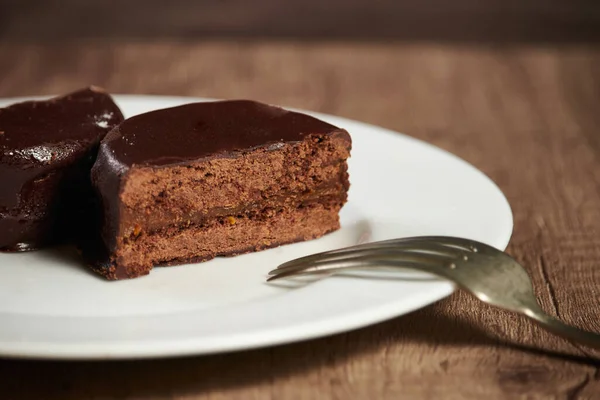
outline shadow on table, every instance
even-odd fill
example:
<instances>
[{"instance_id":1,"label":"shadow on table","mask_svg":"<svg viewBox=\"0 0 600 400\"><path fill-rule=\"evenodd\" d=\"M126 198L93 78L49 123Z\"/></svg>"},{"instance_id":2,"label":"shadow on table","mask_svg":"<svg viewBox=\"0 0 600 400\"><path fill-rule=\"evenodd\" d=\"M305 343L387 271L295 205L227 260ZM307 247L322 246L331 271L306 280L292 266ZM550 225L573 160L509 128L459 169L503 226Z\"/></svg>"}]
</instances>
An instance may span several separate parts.
<instances>
[{"instance_id":1,"label":"shadow on table","mask_svg":"<svg viewBox=\"0 0 600 400\"><path fill-rule=\"evenodd\" d=\"M44 399L116 398L133 395L137 397L178 395L183 396L188 393L219 392L252 385L267 384L273 380L333 367L366 354L376 354L379 349L384 354L386 346L403 341L410 343L428 343L443 346L457 345L507 347L551 358L558 358L580 364L600 366L600 362L581 357L544 351L513 344L502 343L486 334L483 330L462 320L451 318L444 314L445 307L438 304L400 318L356 331L327 338L272 348L218 355L171 359L112 362L67 362L0 360L0 393L22 399L39 398L43 394Z\"/></svg>"},{"instance_id":2,"label":"shadow on table","mask_svg":"<svg viewBox=\"0 0 600 400\"><path fill-rule=\"evenodd\" d=\"M484 330L465 320L452 318L445 314L436 314L438 307L435 305L429 308L402 318L406 321L401 327L405 327L406 331L398 334L399 338L415 343L435 343L442 345L490 346L516 350L553 359L559 359L577 364L600 367L600 359L592 356L581 356L569 353L565 353L549 349L540 348L525 344L498 339L492 336ZM524 324L533 324L523 316ZM433 310L428 317L420 314ZM505 332L494 332L502 336Z\"/></svg>"}]
</instances>

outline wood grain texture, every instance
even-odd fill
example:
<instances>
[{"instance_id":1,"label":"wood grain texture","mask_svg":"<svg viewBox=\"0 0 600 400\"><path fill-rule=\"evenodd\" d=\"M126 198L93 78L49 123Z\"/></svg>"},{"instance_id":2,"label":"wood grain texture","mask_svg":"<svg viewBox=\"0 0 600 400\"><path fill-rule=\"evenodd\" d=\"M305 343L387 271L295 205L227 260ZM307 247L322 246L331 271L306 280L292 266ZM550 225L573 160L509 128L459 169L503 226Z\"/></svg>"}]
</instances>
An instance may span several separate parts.
<instances>
[{"instance_id":1,"label":"wood grain texture","mask_svg":"<svg viewBox=\"0 0 600 400\"><path fill-rule=\"evenodd\" d=\"M488 174L506 194L514 211L515 231L508 251L527 266L544 309L568 322L600 333L600 135L600 46L589 45L552 47L543 45L482 47L414 44L338 43L188 41L184 43L159 40L151 43L141 41L101 42L69 42L43 45L0 43L0 97L64 92L93 82L115 93L169 94L227 98L250 98L341 115L405 132L457 154ZM436 399L600 399L600 354L565 343L515 315L484 306L461 292L413 314L367 328L323 339L267 349L204 357L131 362L77 363L0 360L0 392L4 398L82 399L86 398L255 399Z\"/></svg>"}]
</instances>

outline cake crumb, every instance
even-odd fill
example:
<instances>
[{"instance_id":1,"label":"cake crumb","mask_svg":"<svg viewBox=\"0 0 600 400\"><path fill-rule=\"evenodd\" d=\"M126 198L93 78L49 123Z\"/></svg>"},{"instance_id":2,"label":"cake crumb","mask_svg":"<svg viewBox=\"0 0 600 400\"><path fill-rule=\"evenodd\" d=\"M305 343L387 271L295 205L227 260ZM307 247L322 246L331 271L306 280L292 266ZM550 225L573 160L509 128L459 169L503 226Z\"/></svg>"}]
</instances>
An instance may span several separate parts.
<instances>
[{"instance_id":1,"label":"cake crumb","mask_svg":"<svg viewBox=\"0 0 600 400\"><path fill-rule=\"evenodd\" d=\"M230 225L235 225L236 221L237 220L233 217L232 216L228 216L227 218L227 222L228 221Z\"/></svg>"}]
</instances>

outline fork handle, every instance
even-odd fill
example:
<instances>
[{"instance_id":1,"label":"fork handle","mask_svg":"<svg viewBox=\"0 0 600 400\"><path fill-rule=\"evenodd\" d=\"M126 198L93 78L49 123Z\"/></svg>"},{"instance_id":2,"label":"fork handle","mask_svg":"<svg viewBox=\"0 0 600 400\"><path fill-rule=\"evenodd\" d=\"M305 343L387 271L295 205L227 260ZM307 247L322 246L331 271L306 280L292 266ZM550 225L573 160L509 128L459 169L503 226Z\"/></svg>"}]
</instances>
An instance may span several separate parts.
<instances>
[{"instance_id":1,"label":"fork handle","mask_svg":"<svg viewBox=\"0 0 600 400\"><path fill-rule=\"evenodd\" d=\"M540 309L538 310L526 310L525 314L536 323L543 328L576 344L581 344L596 349L600 350L600 334L595 333L578 328L567 324L547 314Z\"/></svg>"}]
</instances>

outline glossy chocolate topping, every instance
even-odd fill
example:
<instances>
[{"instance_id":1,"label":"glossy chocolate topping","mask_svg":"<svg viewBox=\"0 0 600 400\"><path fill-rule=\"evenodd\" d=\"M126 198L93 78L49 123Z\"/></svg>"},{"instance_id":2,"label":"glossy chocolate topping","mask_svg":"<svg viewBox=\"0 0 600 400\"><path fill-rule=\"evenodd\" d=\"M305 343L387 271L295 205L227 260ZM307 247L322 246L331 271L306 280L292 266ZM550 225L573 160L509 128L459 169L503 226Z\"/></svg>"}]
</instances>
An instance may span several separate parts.
<instances>
[{"instance_id":1,"label":"glossy chocolate topping","mask_svg":"<svg viewBox=\"0 0 600 400\"><path fill-rule=\"evenodd\" d=\"M90 193L89 170L95 158L98 144L108 131L124 120L122 114L109 95L100 89L92 87L45 101L31 101L15 104L0 110L0 250L24 250L37 247L48 242L58 241L61 234L59 227L69 225L59 210L69 206L75 212L79 203L89 201L82 195Z\"/></svg>"},{"instance_id":2,"label":"glossy chocolate topping","mask_svg":"<svg viewBox=\"0 0 600 400\"><path fill-rule=\"evenodd\" d=\"M264 146L274 145L278 142L302 141L305 136L312 134L324 134L342 130L334 126L307 115L285 110L281 108L246 100L233 100L190 104L146 113L128 119L106 137L102 144L103 151L110 149L113 159L126 167L135 165L159 166L200 159L238 150L247 150Z\"/></svg>"}]
</instances>

